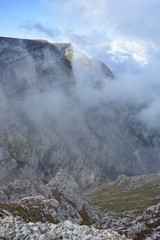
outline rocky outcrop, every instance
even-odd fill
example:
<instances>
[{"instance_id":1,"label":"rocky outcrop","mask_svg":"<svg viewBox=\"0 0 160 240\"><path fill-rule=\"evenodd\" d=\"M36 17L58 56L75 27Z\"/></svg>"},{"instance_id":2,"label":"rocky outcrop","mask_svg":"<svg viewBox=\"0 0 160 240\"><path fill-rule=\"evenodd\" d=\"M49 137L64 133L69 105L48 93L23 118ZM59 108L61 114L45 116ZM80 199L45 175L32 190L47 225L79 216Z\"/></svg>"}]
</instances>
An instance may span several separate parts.
<instances>
[{"instance_id":1,"label":"rocky outcrop","mask_svg":"<svg viewBox=\"0 0 160 240\"><path fill-rule=\"evenodd\" d=\"M102 220L102 227L109 227L122 234L124 234L129 238L136 240L152 239L157 240L160 238L160 204L159 204L149 207L144 211L142 215L141 215L136 212L125 212L124 215L118 216L117 213L110 213L106 214L104 218ZM139 215L138 217L136 216Z\"/></svg>"},{"instance_id":2,"label":"rocky outcrop","mask_svg":"<svg viewBox=\"0 0 160 240\"><path fill-rule=\"evenodd\" d=\"M94 210L88 203L84 201L80 193L79 187L75 182L73 178L68 174L66 170L62 170L46 185L38 178L33 178L29 180L16 181L1 190L0 199L0 208L8 210L14 214L20 216L27 221L40 221L44 222L48 221L54 223L66 220L70 220L74 222L88 225L99 222L99 218Z\"/></svg>"},{"instance_id":3,"label":"rocky outcrop","mask_svg":"<svg viewBox=\"0 0 160 240\"><path fill-rule=\"evenodd\" d=\"M91 240L89 239L95 240L99 239L99 240L103 239L120 240L127 240L126 236L121 236L117 233L114 231L107 229L109 230L99 230L92 227L86 226L80 226L69 221L65 221L61 223L57 224L45 223L37 222L35 223L31 222L27 223L20 218L18 217L14 218L12 215L8 216L7 217L4 213L2 216L4 218L0 218L0 238L3 239L12 239L16 240L23 239L28 239L33 240L31 239L46 240L44 239L53 240L67 239L74 240Z\"/></svg>"}]
</instances>

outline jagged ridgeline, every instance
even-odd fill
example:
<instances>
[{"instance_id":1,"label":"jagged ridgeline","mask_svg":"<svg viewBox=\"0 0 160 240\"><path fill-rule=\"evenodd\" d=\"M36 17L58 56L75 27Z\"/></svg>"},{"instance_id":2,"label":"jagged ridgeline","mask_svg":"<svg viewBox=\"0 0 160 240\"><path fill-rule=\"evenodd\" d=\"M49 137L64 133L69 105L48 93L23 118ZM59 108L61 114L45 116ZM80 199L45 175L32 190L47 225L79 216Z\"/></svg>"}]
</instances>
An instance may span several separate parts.
<instances>
[{"instance_id":1,"label":"jagged ridgeline","mask_svg":"<svg viewBox=\"0 0 160 240\"><path fill-rule=\"evenodd\" d=\"M4 186L18 178L27 179L34 176L38 176L46 183L62 168L66 168L69 172L83 188L88 187L96 183L105 179L115 179L121 174L131 175L146 174L159 171L160 167L160 159L159 148L160 144L159 131L148 130L142 123L138 122L136 115L139 109L135 106L118 103L109 103L105 99L103 88L106 81L116 81L110 69L104 64L90 59L82 54L77 53L70 44L52 44L46 41L38 40L26 40L0 37L0 44L0 160L0 185Z\"/></svg>"}]
</instances>

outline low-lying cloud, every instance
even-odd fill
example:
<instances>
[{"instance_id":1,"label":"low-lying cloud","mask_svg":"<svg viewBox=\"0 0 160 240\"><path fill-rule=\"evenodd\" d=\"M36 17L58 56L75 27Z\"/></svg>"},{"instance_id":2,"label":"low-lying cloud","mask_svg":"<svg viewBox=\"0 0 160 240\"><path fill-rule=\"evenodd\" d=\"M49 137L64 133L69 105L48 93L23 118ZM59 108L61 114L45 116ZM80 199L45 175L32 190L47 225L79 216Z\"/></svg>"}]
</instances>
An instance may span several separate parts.
<instances>
[{"instance_id":1,"label":"low-lying cloud","mask_svg":"<svg viewBox=\"0 0 160 240\"><path fill-rule=\"evenodd\" d=\"M86 106L102 103L107 103L114 102L138 106L139 112L136 117L149 127L158 128L159 124L160 89L159 72L160 38L160 34L158 30L160 22L159 12L160 10L160 2L157 0L136 0L132 1L124 0L98 0L100 1L92 0L87 1L83 0L71 0L61 1L45 0L44 3L48 5L50 10L60 19L64 19L66 26L68 21L68 28L62 29L60 25L55 28L49 27L44 24L37 23L29 26L25 26L26 28L40 32L55 42L70 42L74 45L75 52L81 50L86 55L93 59L101 61L108 65L113 72L114 76L114 81L107 81L101 75L102 88L97 90L87 83L99 78L100 72L94 72L94 78L80 68L81 56L77 61L77 55L73 63L73 69L77 82L75 90L77 95Z\"/></svg>"}]
</instances>

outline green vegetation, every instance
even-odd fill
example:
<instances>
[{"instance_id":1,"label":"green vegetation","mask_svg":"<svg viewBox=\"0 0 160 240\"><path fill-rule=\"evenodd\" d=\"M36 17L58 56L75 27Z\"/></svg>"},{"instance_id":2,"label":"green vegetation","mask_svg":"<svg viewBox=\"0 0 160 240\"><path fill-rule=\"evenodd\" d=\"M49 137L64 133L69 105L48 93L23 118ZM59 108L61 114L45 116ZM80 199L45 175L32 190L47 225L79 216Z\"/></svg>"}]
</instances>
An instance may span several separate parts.
<instances>
[{"instance_id":1,"label":"green vegetation","mask_svg":"<svg viewBox=\"0 0 160 240\"><path fill-rule=\"evenodd\" d=\"M117 180L117 181L111 184L106 184L102 189L87 197L87 200L102 213L108 212L109 211L122 212L130 210L137 210L141 212L146 208L149 206L157 204L160 202L160 177L158 178L153 179L147 183L145 183L143 179L142 182L132 182L132 178L128 178L126 177L120 181Z\"/></svg>"},{"instance_id":2,"label":"green vegetation","mask_svg":"<svg viewBox=\"0 0 160 240\"><path fill-rule=\"evenodd\" d=\"M79 210L79 213L81 217L83 220L81 223L81 225L90 225L94 223L95 222L92 222L90 217L89 217L87 212L84 207L80 212Z\"/></svg>"},{"instance_id":3,"label":"green vegetation","mask_svg":"<svg viewBox=\"0 0 160 240\"><path fill-rule=\"evenodd\" d=\"M59 203L61 200L61 198L62 196L58 189L57 188L55 189L51 189L51 191L53 195L53 196Z\"/></svg>"},{"instance_id":4,"label":"green vegetation","mask_svg":"<svg viewBox=\"0 0 160 240\"><path fill-rule=\"evenodd\" d=\"M45 222L47 221L53 223L58 223L57 220L55 220L50 212L50 205L46 206L44 202L40 199L36 199L38 198L34 199L31 199L25 200L25 204L22 205L18 203L10 203L6 204L4 203L0 203L0 209L4 209L9 211L10 212L15 216L19 216L21 217L27 222L31 221L34 222L38 221Z\"/></svg>"}]
</instances>

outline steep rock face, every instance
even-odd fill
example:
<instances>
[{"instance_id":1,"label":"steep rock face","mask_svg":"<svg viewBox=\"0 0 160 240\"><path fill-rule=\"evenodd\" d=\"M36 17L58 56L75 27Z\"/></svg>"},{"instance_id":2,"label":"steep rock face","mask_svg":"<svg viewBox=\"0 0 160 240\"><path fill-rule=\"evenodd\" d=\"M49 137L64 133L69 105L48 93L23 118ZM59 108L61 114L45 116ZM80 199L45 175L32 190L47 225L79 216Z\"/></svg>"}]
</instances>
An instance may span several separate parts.
<instances>
[{"instance_id":1,"label":"steep rock face","mask_svg":"<svg viewBox=\"0 0 160 240\"><path fill-rule=\"evenodd\" d=\"M64 82L62 78L60 83L59 79L65 72L65 76L70 70L68 61L64 59L66 54L65 50L71 48L70 44L60 44L57 46L46 42L40 41L15 39L11 38L5 38L1 37L0 40L1 45L0 50L1 55L0 60L0 66L1 74L0 72L1 86L4 88L5 94L11 96L16 93L25 91L26 88L35 87L44 90L45 87L48 87L46 82L50 83L50 85L62 84L64 88L67 83L67 75ZM47 73L47 82L45 77ZM52 80L54 75L54 81ZM69 82L71 80L68 78Z\"/></svg>"},{"instance_id":2,"label":"steep rock face","mask_svg":"<svg viewBox=\"0 0 160 240\"><path fill-rule=\"evenodd\" d=\"M57 46L40 41L6 38L0 37L0 84L1 88L0 99L0 108L1 112L0 121L0 168L1 172L0 177L2 185L10 182L17 178L27 179L33 176L37 175L38 164L41 159L52 143L50 143L46 147L44 133L42 133L40 137L37 134L38 141L43 141L39 145L36 138L32 147L31 138L34 139L37 130L37 126L34 126L35 122L31 121L28 113L31 112L32 105L37 98L32 99L33 95L41 98L45 90L51 88L57 89L60 84L65 90L72 80L71 71L71 67L69 61L65 59L67 48L68 52L71 47L70 44L60 44ZM27 99L32 97L28 106ZM31 133L34 128L33 135Z\"/></svg>"},{"instance_id":3,"label":"steep rock face","mask_svg":"<svg viewBox=\"0 0 160 240\"><path fill-rule=\"evenodd\" d=\"M10 211L16 215L19 215L28 221L41 221L43 222L47 221L56 223L62 221L66 220L70 220L77 223L89 224L98 223L100 219L92 207L86 202L85 202L80 194L80 191L78 186L72 177L68 174L66 170L62 170L46 185L38 178L32 178L29 180L16 181L10 184L6 187L0 190L0 208L5 209Z\"/></svg>"},{"instance_id":4,"label":"steep rock face","mask_svg":"<svg viewBox=\"0 0 160 240\"><path fill-rule=\"evenodd\" d=\"M44 182L48 182L62 168L67 168L69 172L84 189L90 186L101 179L109 178L114 180L119 174L134 175L158 171L160 168L160 158L159 149L160 141L159 134L151 131L140 125L136 118L136 108L129 106L107 104L102 102L97 104L96 94L100 92L104 85L104 81L113 81L113 75L109 68L103 64L93 61L88 58L83 56L80 60L74 59L74 52L70 44L53 44L43 41L6 38L0 37L0 109L1 113L0 118L0 182L1 186L6 185L16 179L28 179L34 176L40 177ZM95 91L95 99L89 95L90 89Z\"/></svg>"}]
</instances>

